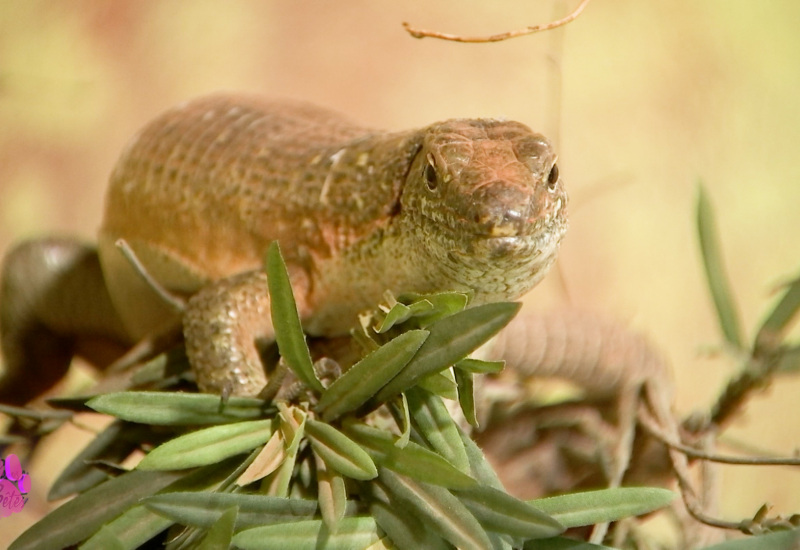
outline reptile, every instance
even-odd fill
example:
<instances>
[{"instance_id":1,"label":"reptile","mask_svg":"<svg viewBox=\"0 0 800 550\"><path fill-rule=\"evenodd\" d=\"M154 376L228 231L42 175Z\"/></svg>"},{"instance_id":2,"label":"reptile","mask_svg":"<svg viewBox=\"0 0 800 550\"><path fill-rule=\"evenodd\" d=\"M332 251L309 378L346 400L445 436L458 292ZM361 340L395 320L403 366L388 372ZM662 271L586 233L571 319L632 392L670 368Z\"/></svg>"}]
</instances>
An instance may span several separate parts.
<instances>
[{"instance_id":1,"label":"reptile","mask_svg":"<svg viewBox=\"0 0 800 550\"><path fill-rule=\"evenodd\" d=\"M567 226L567 199L552 143L520 122L485 118L448 120L410 131L388 132L360 126L333 112L303 103L233 95L216 95L180 104L145 126L126 147L112 172L96 247L68 239L45 239L21 244L4 260L0 305L5 373L0 383L0 402L23 403L45 391L64 375L82 339L97 338L128 344L182 325L189 360L201 391L231 395L257 395L267 382L258 348L274 340L263 256L272 240L281 244L304 329L311 335L334 336L347 332L361 311L377 304L385 292L470 291L474 304L519 298L540 280L553 262ZM153 286L185 301L185 307L173 308ZM118 243L124 243L131 254L124 254Z\"/></svg>"}]
</instances>

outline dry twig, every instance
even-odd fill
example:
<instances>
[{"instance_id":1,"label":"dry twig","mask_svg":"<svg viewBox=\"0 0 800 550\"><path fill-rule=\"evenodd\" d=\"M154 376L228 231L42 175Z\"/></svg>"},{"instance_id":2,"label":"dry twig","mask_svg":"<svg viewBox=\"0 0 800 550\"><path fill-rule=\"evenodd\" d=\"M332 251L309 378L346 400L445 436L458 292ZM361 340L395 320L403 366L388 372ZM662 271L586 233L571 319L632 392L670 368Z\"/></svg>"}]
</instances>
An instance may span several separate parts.
<instances>
[{"instance_id":1,"label":"dry twig","mask_svg":"<svg viewBox=\"0 0 800 550\"><path fill-rule=\"evenodd\" d=\"M568 15L560 19L544 24L529 26L524 28L488 36L465 36L434 31L414 28L407 22L403 22L403 26L410 35L415 38L423 38L428 37L457 42L474 43L479 43L496 42L553 29L567 24L577 18L588 4L590 0L581 0L578 6Z\"/></svg>"}]
</instances>

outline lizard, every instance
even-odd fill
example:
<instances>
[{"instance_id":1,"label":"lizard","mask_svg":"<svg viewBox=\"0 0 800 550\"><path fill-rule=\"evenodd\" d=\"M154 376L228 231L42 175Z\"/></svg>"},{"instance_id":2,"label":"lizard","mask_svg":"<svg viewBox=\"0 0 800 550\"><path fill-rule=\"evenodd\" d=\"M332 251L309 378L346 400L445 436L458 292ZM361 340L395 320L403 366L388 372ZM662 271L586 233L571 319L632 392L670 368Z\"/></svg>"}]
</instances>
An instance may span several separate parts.
<instances>
[{"instance_id":1,"label":"lizard","mask_svg":"<svg viewBox=\"0 0 800 550\"><path fill-rule=\"evenodd\" d=\"M361 126L331 111L296 101L273 101L251 96L219 94L179 104L144 127L125 148L111 174L97 247L66 239L45 239L21 244L4 262L0 298L0 317L5 373L0 383L0 401L23 403L43 392L65 374L80 337L102 337L125 344L182 325L189 360L201 391L232 395L257 395L268 381L257 349L274 338L263 257L269 242L278 241L282 247L303 326L310 336L336 336L346 332L361 311L377 304L386 291L425 293L449 289L473 292L473 304L517 299L540 281L554 261L567 225L567 197L552 143L520 122L488 118L448 120L410 131L388 132ZM169 306L148 279L186 303L182 309ZM135 261L117 245L126 244Z\"/></svg>"},{"instance_id":2,"label":"lizard","mask_svg":"<svg viewBox=\"0 0 800 550\"><path fill-rule=\"evenodd\" d=\"M520 298L543 278L554 261L567 227L567 196L550 140L519 122L497 119L451 119L409 131L389 132L361 126L338 114L306 103L221 94L182 103L149 123L128 143L112 172L97 246L58 237L23 242L6 257L0 276L0 335L5 371L0 383L0 402L22 404L46 391L66 373L74 353L92 349L83 342L106 339L124 346L182 327L188 358L201 391L226 395L257 396L268 381L258 350L274 339L263 256L271 241L281 243L303 328L311 336L336 337L347 333L361 312L380 302L386 292L467 291L474 304ZM498 336L487 357L504 360L521 378L552 375L568 378L594 394L615 397L630 421L644 405L673 439L679 439L677 424L670 411L669 376L661 359L640 336L590 317L564 312L554 316L518 315ZM629 462L635 422L623 425L604 474L611 486L620 484ZM671 463L685 472L685 458L670 450Z\"/></svg>"}]
</instances>

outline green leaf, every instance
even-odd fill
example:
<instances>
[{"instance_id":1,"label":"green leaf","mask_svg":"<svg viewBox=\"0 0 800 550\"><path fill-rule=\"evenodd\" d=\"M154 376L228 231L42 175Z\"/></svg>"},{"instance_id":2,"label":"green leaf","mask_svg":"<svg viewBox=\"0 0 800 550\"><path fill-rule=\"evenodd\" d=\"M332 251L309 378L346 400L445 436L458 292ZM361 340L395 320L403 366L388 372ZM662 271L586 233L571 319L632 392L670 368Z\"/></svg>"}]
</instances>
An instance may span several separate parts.
<instances>
[{"instance_id":1,"label":"green leaf","mask_svg":"<svg viewBox=\"0 0 800 550\"><path fill-rule=\"evenodd\" d=\"M145 386L158 389L169 387L186 378L187 374L191 369L184 346L178 346L158 355L145 363L135 367L130 376L130 384L125 388L134 387L141 387Z\"/></svg>"},{"instance_id":2,"label":"green leaf","mask_svg":"<svg viewBox=\"0 0 800 550\"><path fill-rule=\"evenodd\" d=\"M313 518L319 512L317 500L278 497L258 494L203 492L175 492L153 496L144 500L143 504L154 511L180 524L201 527L209 527L215 523L225 511L234 506L239 508L236 523L236 530L267 524L279 524Z\"/></svg>"},{"instance_id":3,"label":"green leaf","mask_svg":"<svg viewBox=\"0 0 800 550\"><path fill-rule=\"evenodd\" d=\"M109 541L114 540L121 548L132 549L140 548L159 533L173 524L173 520L166 518L145 507L141 504L136 504L121 515L104 525L101 530L84 543L81 548L96 548L104 550L109 547ZM234 457L225 461L197 469L185 475L162 490L162 492L181 491L189 490L194 491L206 490L219 486L230 474L231 469L236 467L241 460Z\"/></svg>"},{"instance_id":4,"label":"green leaf","mask_svg":"<svg viewBox=\"0 0 800 550\"><path fill-rule=\"evenodd\" d=\"M305 430L314 451L327 465L342 474L353 479L364 480L372 479L377 476L377 468L367 452L362 449L359 445L344 434L332 426L312 419L307 419Z\"/></svg>"},{"instance_id":5,"label":"green leaf","mask_svg":"<svg viewBox=\"0 0 800 550\"><path fill-rule=\"evenodd\" d=\"M469 461L471 474L481 484L501 490L505 490L495 471L489 463L480 447L459 427L459 434L461 438Z\"/></svg>"},{"instance_id":6,"label":"green leaf","mask_svg":"<svg viewBox=\"0 0 800 550\"><path fill-rule=\"evenodd\" d=\"M223 548L230 548L232 544L232 538L238 512L238 508L234 506L225 511L222 515L212 526L198 547L198 550L215 550Z\"/></svg>"},{"instance_id":7,"label":"green leaf","mask_svg":"<svg viewBox=\"0 0 800 550\"><path fill-rule=\"evenodd\" d=\"M387 312L385 317L376 330L377 333L381 334L386 332L393 327L406 321L412 317L420 315L433 310L433 304L425 299L407 305L397 302L392 305L391 309Z\"/></svg>"},{"instance_id":8,"label":"green leaf","mask_svg":"<svg viewBox=\"0 0 800 550\"><path fill-rule=\"evenodd\" d=\"M474 479L458 469L441 456L413 442L409 442L403 449L396 446L397 437L387 432L358 423L348 423L344 428L348 435L363 446L377 464L420 481L451 488L467 488L472 486L476 483Z\"/></svg>"},{"instance_id":9,"label":"green leaf","mask_svg":"<svg viewBox=\"0 0 800 550\"><path fill-rule=\"evenodd\" d=\"M73 545L85 539L95 532L104 524L118 516L141 499L162 489L184 474L180 472L154 472L134 470L107 481L70 500L50 513L27 530L10 545L10 550L36 550L59 549Z\"/></svg>"},{"instance_id":10,"label":"green leaf","mask_svg":"<svg viewBox=\"0 0 800 550\"><path fill-rule=\"evenodd\" d=\"M269 412L265 407L264 401L255 398L231 397L225 402L218 395L177 392L144 392L126 391L100 395L89 400L86 405L99 412L107 414L132 422L155 425L196 425L219 424L260 418Z\"/></svg>"},{"instance_id":11,"label":"green leaf","mask_svg":"<svg viewBox=\"0 0 800 550\"><path fill-rule=\"evenodd\" d=\"M151 441L154 435L148 426L137 426L118 420L109 425L92 440L72 461L61 473L50 489L47 500L57 500L86 490L110 478L106 471L95 466L96 461L120 463L139 447L139 441Z\"/></svg>"},{"instance_id":12,"label":"green leaf","mask_svg":"<svg viewBox=\"0 0 800 550\"><path fill-rule=\"evenodd\" d=\"M645 514L668 506L677 495L673 492L665 489L644 487L628 488L623 487L576 493L527 501L528 503L552 517L567 528L576 527L619 520L625 518Z\"/></svg>"},{"instance_id":13,"label":"green leaf","mask_svg":"<svg viewBox=\"0 0 800 550\"><path fill-rule=\"evenodd\" d=\"M157 514L143 506L136 505L126 511L121 515L103 526L98 532L81 545L80 550L105 550L113 546L109 546L110 541L115 541L115 546L122 549L135 549L140 547L159 533L171 526L174 522Z\"/></svg>"},{"instance_id":14,"label":"green leaf","mask_svg":"<svg viewBox=\"0 0 800 550\"><path fill-rule=\"evenodd\" d=\"M454 315L444 318L429 326L430 335L414 357L398 375L378 393L375 399L376 403L384 403L414 385L423 377L442 370L462 359L487 341L506 325L519 310L520 303L491 303L464 310Z\"/></svg>"},{"instance_id":15,"label":"green leaf","mask_svg":"<svg viewBox=\"0 0 800 550\"><path fill-rule=\"evenodd\" d=\"M381 388L387 384L411 359L426 339L429 333L422 330L412 330L400 335L363 358L335 381L321 395L318 407L324 420L330 421L361 406Z\"/></svg>"},{"instance_id":16,"label":"green leaf","mask_svg":"<svg viewBox=\"0 0 800 550\"><path fill-rule=\"evenodd\" d=\"M389 537L397 548L404 549L447 550L451 548L442 538L429 529L416 517L408 513L403 506L374 501L370 503L369 509L370 515L374 518L378 525Z\"/></svg>"},{"instance_id":17,"label":"green leaf","mask_svg":"<svg viewBox=\"0 0 800 550\"><path fill-rule=\"evenodd\" d=\"M523 545L524 550L618 550L615 548L563 537L555 537L546 539L535 539L527 542Z\"/></svg>"},{"instance_id":18,"label":"green leaf","mask_svg":"<svg viewBox=\"0 0 800 550\"><path fill-rule=\"evenodd\" d=\"M506 492L487 486L476 486L471 489L453 492L486 529L496 532L529 539L551 537L563 532L564 528L558 521L531 505L513 497Z\"/></svg>"},{"instance_id":19,"label":"green leaf","mask_svg":"<svg viewBox=\"0 0 800 550\"><path fill-rule=\"evenodd\" d=\"M726 340L736 349L743 349L743 338L738 314L725 270L713 209L707 195L704 186L700 183L698 192L697 213L697 225L700 245L707 281L716 309L721 329Z\"/></svg>"},{"instance_id":20,"label":"green leaf","mask_svg":"<svg viewBox=\"0 0 800 550\"><path fill-rule=\"evenodd\" d=\"M458 400L458 392L457 385L453 371L450 367L439 372L426 376L419 380L416 386L426 390L445 399L456 401Z\"/></svg>"},{"instance_id":21,"label":"green leaf","mask_svg":"<svg viewBox=\"0 0 800 550\"><path fill-rule=\"evenodd\" d=\"M455 467L463 472L469 472L469 462L458 428L446 406L440 397L420 388L412 388L406 394L411 414L418 428L419 434L427 441L431 448L451 463Z\"/></svg>"},{"instance_id":22,"label":"green leaf","mask_svg":"<svg viewBox=\"0 0 800 550\"><path fill-rule=\"evenodd\" d=\"M380 539L377 525L372 517L350 517L342 520L339 524L337 534L330 533L322 520L306 520L294 523L256 527L239 532L233 538L233 545L244 550L280 549L305 550L317 550L321 548L328 550L349 550L365 548Z\"/></svg>"},{"instance_id":23,"label":"green leaf","mask_svg":"<svg viewBox=\"0 0 800 550\"><path fill-rule=\"evenodd\" d=\"M795 550L800 544L800 528L786 531L780 531L763 535L728 541L708 547L704 550Z\"/></svg>"},{"instance_id":24,"label":"green leaf","mask_svg":"<svg viewBox=\"0 0 800 550\"><path fill-rule=\"evenodd\" d=\"M163 444L151 451L136 467L140 470L161 470L184 469L218 462L225 458L249 451L266 442L272 434L272 420L262 420L241 422L233 424L225 424L204 429L178 437Z\"/></svg>"},{"instance_id":25,"label":"green leaf","mask_svg":"<svg viewBox=\"0 0 800 550\"><path fill-rule=\"evenodd\" d=\"M317 483L318 489L318 500L323 520L326 526L331 533L336 533L338 530L338 525L345 515L347 503L347 496L344 477L335 471L331 469L319 455L315 455Z\"/></svg>"},{"instance_id":26,"label":"green leaf","mask_svg":"<svg viewBox=\"0 0 800 550\"><path fill-rule=\"evenodd\" d=\"M400 415L400 420L403 422L398 422L402 429L400 436L394 443L397 448L404 449L409 443L411 435L411 421L408 403L405 393L400 396L401 397L399 405ZM397 418L398 415L394 416Z\"/></svg>"},{"instance_id":27,"label":"green leaf","mask_svg":"<svg viewBox=\"0 0 800 550\"><path fill-rule=\"evenodd\" d=\"M783 295L761 326L757 334L756 341L756 346L765 345L770 348L774 348L779 344L785 330L790 324L797 314L800 309L800 276L788 285Z\"/></svg>"},{"instance_id":28,"label":"green leaf","mask_svg":"<svg viewBox=\"0 0 800 550\"><path fill-rule=\"evenodd\" d=\"M123 542L116 538L113 533L104 526L96 534L92 536L90 540L80 546L79 549L82 550L88 549L89 550L95 549L110 550L126 550L128 549Z\"/></svg>"},{"instance_id":29,"label":"green leaf","mask_svg":"<svg viewBox=\"0 0 800 550\"><path fill-rule=\"evenodd\" d=\"M396 473L386 468L380 468L379 478L388 493L409 506L422 521L443 538L462 550L489 548L491 544L485 530L459 499L443 487L424 483Z\"/></svg>"},{"instance_id":30,"label":"green leaf","mask_svg":"<svg viewBox=\"0 0 800 550\"><path fill-rule=\"evenodd\" d=\"M479 428L476 412L474 397L473 373L459 369L455 369L455 374L458 387L458 397L460 406L466 420L469 424L475 428Z\"/></svg>"},{"instance_id":31,"label":"green leaf","mask_svg":"<svg viewBox=\"0 0 800 550\"><path fill-rule=\"evenodd\" d=\"M486 361L468 357L456 363L455 367L458 369L475 374L492 374L501 372L505 365L505 361Z\"/></svg>"},{"instance_id":32,"label":"green leaf","mask_svg":"<svg viewBox=\"0 0 800 550\"><path fill-rule=\"evenodd\" d=\"M423 294L418 294L408 293L400 295L398 299L401 303L409 304L413 308L418 302L426 302L434 306L430 310L415 312L419 325L423 328L441 319L459 312L465 309L470 300L470 296L462 292L439 292L441 293Z\"/></svg>"},{"instance_id":33,"label":"green leaf","mask_svg":"<svg viewBox=\"0 0 800 550\"><path fill-rule=\"evenodd\" d=\"M322 392L324 388L315 375L310 354L302 328L288 273L279 248L277 241L272 241L267 252L266 267L270 297L271 316L279 351L286 362L304 384L316 392Z\"/></svg>"},{"instance_id":34,"label":"green leaf","mask_svg":"<svg viewBox=\"0 0 800 550\"><path fill-rule=\"evenodd\" d=\"M790 373L800 371L800 346L795 346L783 349L778 368L778 372L785 373Z\"/></svg>"}]
</instances>

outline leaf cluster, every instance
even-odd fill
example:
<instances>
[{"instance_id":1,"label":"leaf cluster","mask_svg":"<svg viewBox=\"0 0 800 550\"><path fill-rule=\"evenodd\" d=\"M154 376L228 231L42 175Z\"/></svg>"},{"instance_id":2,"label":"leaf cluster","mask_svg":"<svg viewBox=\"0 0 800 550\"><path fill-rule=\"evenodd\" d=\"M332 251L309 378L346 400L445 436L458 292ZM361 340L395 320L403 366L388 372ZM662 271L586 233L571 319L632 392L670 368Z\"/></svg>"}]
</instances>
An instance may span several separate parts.
<instances>
[{"instance_id":1,"label":"leaf cluster","mask_svg":"<svg viewBox=\"0 0 800 550\"><path fill-rule=\"evenodd\" d=\"M447 401L458 407L469 422L475 424L473 375L501 370L502 365L467 357L495 334L517 313L518 304L499 303L467 308L470 297L462 293L390 297L353 334L363 349L360 359L331 383L324 383L303 336L285 268L276 245L271 246L266 263L273 305L272 316L281 358L304 388L290 399L226 398L174 390L186 384L185 355L173 350L141 365L132 380L156 382L160 391L121 391L62 404L109 414L116 419L86 447L64 471L50 492L53 499L78 494L15 540L11 549L66 547L126 549L161 542L169 548L426 548L499 549L522 548L605 548L563 537L565 529L622 519L666 507L674 498L672 491L655 488L618 488L525 501L507 494L481 450L454 419ZM119 465L137 450L147 453L134 469Z\"/></svg>"}]
</instances>

